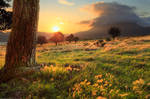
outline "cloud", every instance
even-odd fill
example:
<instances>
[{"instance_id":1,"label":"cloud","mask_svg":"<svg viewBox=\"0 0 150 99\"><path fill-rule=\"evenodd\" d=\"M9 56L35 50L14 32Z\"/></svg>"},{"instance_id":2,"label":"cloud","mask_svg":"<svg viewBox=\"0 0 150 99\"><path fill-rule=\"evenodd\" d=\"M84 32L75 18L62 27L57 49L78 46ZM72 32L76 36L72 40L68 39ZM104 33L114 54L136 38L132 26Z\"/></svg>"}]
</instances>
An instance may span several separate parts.
<instances>
[{"instance_id":1,"label":"cloud","mask_svg":"<svg viewBox=\"0 0 150 99\"><path fill-rule=\"evenodd\" d=\"M62 4L70 6L73 6L75 4L72 2L70 2L66 0L58 0L59 3Z\"/></svg>"},{"instance_id":2,"label":"cloud","mask_svg":"<svg viewBox=\"0 0 150 99\"><path fill-rule=\"evenodd\" d=\"M137 8L133 7L132 7L125 5L120 4L115 2L109 3L102 2L98 2L96 3L84 6L84 7L80 9L83 11L85 11L93 14L97 17L91 20L85 20L81 22L80 23L80 24L84 24L89 25L94 28L97 28L102 25L105 25L117 23L124 23L122 22L130 23L134 23L141 24L141 25L145 24L144 20L139 16L135 13L135 9Z\"/></svg>"},{"instance_id":3,"label":"cloud","mask_svg":"<svg viewBox=\"0 0 150 99\"><path fill-rule=\"evenodd\" d=\"M143 25L147 26L150 26L150 17L144 17L143 20L147 23Z\"/></svg>"}]
</instances>

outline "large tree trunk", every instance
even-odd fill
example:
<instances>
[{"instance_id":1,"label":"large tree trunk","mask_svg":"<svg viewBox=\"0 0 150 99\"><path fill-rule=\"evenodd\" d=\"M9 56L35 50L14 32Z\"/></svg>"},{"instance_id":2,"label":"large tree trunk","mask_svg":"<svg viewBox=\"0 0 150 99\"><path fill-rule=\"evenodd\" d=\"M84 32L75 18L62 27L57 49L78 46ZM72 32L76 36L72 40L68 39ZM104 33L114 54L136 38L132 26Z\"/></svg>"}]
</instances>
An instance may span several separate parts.
<instances>
[{"instance_id":1,"label":"large tree trunk","mask_svg":"<svg viewBox=\"0 0 150 99\"><path fill-rule=\"evenodd\" d=\"M0 82L6 81L10 79L15 76L19 69L26 66L33 66L35 63L35 59L36 41L36 35L38 23L39 9L39 0L14 0L13 5L13 21L12 32L11 32L7 46L6 59L4 68L1 70L0 77Z\"/></svg>"}]
</instances>

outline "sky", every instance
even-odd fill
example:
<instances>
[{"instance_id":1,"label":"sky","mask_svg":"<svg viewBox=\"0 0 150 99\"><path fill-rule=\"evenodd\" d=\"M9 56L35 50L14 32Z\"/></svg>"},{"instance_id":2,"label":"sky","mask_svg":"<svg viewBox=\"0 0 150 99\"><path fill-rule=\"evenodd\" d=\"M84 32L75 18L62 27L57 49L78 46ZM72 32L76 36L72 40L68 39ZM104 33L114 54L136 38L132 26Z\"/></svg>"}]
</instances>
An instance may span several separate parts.
<instances>
[{"instance_id":1,"label":"sky","mask_svg":"<svg viewBox=\"0 0 150 99\"><path fill-rule=\"evenodd\" d=\"M103 7L109 6L114 2L118 4L125 5L130 6L128 7L133 7L134 12L138 15L137 16L147 20L148 19L150 19L150 0L40 0L40 9L39 26L38 31L43 32L49 32L51 33L56 31L60 31L64 33L65 34L70 33L74 33L87 30L91 28L89 25L79 24L82 22L87 20L91 20L95 18L101 16L99 15L98 15L90 13L89 8L93 8L92 7L92 4L95 4L101 1L100 6L106 3L109 3ZM86 7L88 7L88 9L85 10ZM99 9L102 10L104 9Z\"/></svg>"}]
</instances>

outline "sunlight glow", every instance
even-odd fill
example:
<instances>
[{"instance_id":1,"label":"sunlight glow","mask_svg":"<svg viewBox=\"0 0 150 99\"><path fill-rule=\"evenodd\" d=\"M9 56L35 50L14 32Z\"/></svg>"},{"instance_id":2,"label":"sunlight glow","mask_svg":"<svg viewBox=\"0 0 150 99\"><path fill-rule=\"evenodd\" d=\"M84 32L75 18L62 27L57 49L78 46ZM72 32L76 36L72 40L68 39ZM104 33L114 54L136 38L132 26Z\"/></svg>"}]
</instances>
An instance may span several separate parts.
<instances>
[{"instance_id":1,"label":"sunlight glow","mask_svg":"<svg viewBox=\"0 0 150 99\"><path fill-rule=\"evenodd\" d=\"M58 26L55 26L52 28L53 32L57 32L61 30L60 29Z\"/></svg>"},{"instance_id":2,"label":"sunlight glow","mask_svg":"<svg viewBox=\"0 0 150 99\"><path fill-rule=\"evenodd\" d=\"M65 25L63 24L65 23L61 22L58 24Z\"/></svg>"}]
</instances>

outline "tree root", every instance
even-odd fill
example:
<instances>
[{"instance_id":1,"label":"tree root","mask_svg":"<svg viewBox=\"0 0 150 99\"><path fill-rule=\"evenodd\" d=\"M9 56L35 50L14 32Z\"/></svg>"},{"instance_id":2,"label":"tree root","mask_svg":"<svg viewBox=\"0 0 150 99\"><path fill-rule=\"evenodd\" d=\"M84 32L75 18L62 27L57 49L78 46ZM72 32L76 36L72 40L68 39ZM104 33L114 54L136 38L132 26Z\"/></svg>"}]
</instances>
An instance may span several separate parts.
<instances>
[{"instance_id":1,"label":"tree root","mask_svg":"<svg viewBox=\"0 0 150 99\"><path fill-rule=\"evenodd\" d=\"M0 84L3 83L5 83L13 79L28 75L30 75L38 71L39 70L37 70L34 68L25 68L21 70L19 69L14 69L10 68L12 69L6 69L4 68L0 70Z\"/></svg>"}]
</instances>

